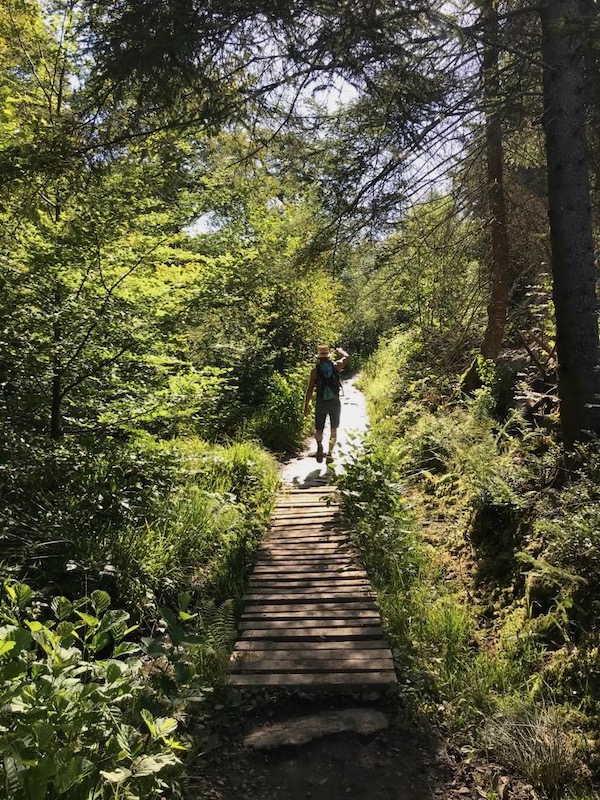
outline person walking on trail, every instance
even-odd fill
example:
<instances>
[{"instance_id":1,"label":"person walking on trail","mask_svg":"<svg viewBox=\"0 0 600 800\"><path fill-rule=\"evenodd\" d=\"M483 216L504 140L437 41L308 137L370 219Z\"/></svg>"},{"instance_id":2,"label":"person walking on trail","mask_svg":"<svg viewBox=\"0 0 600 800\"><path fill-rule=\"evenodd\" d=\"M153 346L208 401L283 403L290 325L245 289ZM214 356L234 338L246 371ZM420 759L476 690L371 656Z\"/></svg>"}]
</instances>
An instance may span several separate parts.
<instances>
[{"instance_id":1,"label":"person walking on trail","mask_svg":"<svg viewBox=\"0 0 600 800\"><path fill-rule=\"evenodd\" d=\"M331 428L328 449L326 456L326 463L331 463L333 459L332 454L337 438L337 430L339 426L341 405L339 396L340 390L340 374L349 358L349 354L339 347L335 348L335 353L340 357L336 360L332 360L332 355L327 345L318 345L316 355L317 363L311 371L305 397L304 414L308 417L312 396L316 389L315 420L315 437L317 445L316 458L317 462L321 463L324 457L323 442L323 433L326 419L329 415Z\"/></svg>"}]
</instances>

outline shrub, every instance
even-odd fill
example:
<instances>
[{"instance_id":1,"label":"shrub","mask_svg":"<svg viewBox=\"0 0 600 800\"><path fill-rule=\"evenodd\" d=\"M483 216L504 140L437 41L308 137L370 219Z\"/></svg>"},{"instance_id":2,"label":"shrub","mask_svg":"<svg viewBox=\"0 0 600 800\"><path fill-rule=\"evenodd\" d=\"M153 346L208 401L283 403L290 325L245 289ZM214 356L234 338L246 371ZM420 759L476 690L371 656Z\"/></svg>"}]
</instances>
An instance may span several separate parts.
<instances>
[{"instance_id":1,"label":"shrub","mask_svg":"<svg viewBox=\"0 0 600 800\"><path fill-rule=\"evenodd\" d=\"M128 612L109 610L110 597L100 590L74 604L63 597L55 597L51 604L53 619L45 621L31 609L32 591L27 585L6 581L3 587L0 611L0 749L3 754L0 775L8 798L27 800L61 797L83 800L118 796L128 798L173 796L173 785L183 766L178 754L186 749L175 737L177 718L162 715L165 706L151 690L146 676L153 670L147 657L153 652L147 645L145 661L141 658L143 647L125 639L131 631Z\"/></svg>"},{"instance_id":2,"label":"shrub","mask_svg":"<svg viewBox=\"0 0 600 800\"><path fill-rule=\"evenodd\" d=\"M90 453L76 445L60 447L52 454L33 451L30 465L18 457L14 467L5 469L1 491L7 506L0 533L5 568L17 577L26 573L32 586L49 595L59 590L74 597L100 587L111 592L117 603L134 612L156 614L156 602L173 602L183 586L199 591L220 585L218 599L224 599L229 586L239 591L247 558L268 519L277 481L275 460L254 444L209 445L197 438L158 443L148 436L124 446L113 443L101 453Z\"/></svg>"},{"instance_id":3,"label":"shrub","mask_svg":"<svg viewBox=\"0 0 600 800\"><path fill-rule=\"evenodd\" d=\"M259 410L251 419L248 425L247 432L258 439L272 451L294 453L301 447L305 430L303 410L303 401L309 372L308 368L284 374L274 372L271 376L265 399Z\"/></svg>"}]
</instances>

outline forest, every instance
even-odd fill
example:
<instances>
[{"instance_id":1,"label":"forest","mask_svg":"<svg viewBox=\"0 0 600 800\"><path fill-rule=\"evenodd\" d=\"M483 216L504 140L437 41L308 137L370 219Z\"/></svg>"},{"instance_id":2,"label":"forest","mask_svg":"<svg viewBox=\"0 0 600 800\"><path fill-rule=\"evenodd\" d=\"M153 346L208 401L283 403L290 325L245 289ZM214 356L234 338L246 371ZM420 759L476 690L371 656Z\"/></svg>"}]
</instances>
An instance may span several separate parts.
<instances>
[{"instance_id":1,"label":"forest","mask_svg":"<svg viewBox=\"0 0 600 800\"><path fill-rule=\"evenodd\" d=\"M0 17L0 797L8 800L202 798L195 777L219 742L219 726L245 714L244 698L227 686L226 674L249 569L274 507L281 459L300 450L312 430L303 413L304 391L317 344L343 345L368 401L371 430L337 480L346 527L374 586L396 666L403 713L438 732L465 759L483 757L531 788L530 797L590 800L600 793L600 359L597 304L600 219L600 11L595 0L71 0L3 0ZM502 800L509 796L497 775L474 796Z\"/></svg>"}]
</instances>

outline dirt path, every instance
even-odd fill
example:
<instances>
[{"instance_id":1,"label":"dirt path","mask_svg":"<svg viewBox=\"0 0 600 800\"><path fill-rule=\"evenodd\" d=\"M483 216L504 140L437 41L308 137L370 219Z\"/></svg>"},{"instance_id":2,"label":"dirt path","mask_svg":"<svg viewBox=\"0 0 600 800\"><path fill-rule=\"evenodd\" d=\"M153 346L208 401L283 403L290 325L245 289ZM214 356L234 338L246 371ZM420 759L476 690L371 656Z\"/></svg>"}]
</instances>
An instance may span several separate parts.
<instances>
[{"instance_id":1,"label":"dirt path","mask_svg":"<svg viewBox=\"0 0 600 800\"><path fill-rule=\"evenodd\" d=\"M246 712L238 721L235 732L208 760L191 796L213 800L428 800L432 798L463 798L467 796L455 776L456 768L442 743L433 736L427 735L402 720L403 714L384 700L361 701L358 697L297 696L293 698L288 695L261 702L261 709ZM256 749L243 743L251 733L272 731L281 722L289 730L307 715L326 718L338 709L358 708L368 711L376 710L388 721L385 729L371 735L347 731L316 737L305 744L275 746L271 749Z\"/></svg>"}]
</instances>

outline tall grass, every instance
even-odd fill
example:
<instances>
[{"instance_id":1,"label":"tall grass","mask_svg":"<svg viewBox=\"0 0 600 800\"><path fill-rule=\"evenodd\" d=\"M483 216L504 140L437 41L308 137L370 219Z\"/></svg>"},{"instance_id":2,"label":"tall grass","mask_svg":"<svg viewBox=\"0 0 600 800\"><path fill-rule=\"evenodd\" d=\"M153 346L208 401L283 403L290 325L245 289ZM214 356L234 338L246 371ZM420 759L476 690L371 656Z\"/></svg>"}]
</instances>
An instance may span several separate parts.
<instances>
[{"instance_id":1,"label":"tall grass","mask_svg":"<svg viewBox=\"0 0 600 800\"><path fill-rule=\"evenodd\" d=\"M340 479L343 505L360 557L375 586L405 699L443 722L451 734L474 745L484 740L498 762L520 773L547 796L578 796L573 786L585 772L586 751L579 745L572 720L561 718L560 702L572 709L569 687L581 708L599 708L583 696L584 688L597 685L590 677L599 659L549 654L547 647L563 640L544 638L544 626L553 625L571 648L577 598L597 598L596 584L591 579L597 559L597 483L592 477L594 458L588 459L587 477L559 492L544 488L555 473L559 450L543 430L530 429L516 413L499 422L494 416L495 403L488 387L471 399L441 406L426 396L427 378L415 378L410 336L400 335L385 343L365 370L362 380L373 422L371 442ZM534 578L544 566L538 555L543 547L554 563L553 575L574 564L586 580L564 574L558 584L539 586L534 599ZM525 572L524 565L535 563L539 568ZM552 681L552 698L548 700L547 681ZM579 664L587 675L574 676ZM568 682L557 691L560 678ZM563 663L562 672L551 667Z\"/></svg>"},{"instance_id":2,"label":"tall grass","mask_svg":"<svg viewBox=\"0 0 600 800\"><path fill-rule=\"evenodd\" d=\"M275 460L259 446L248 442L217 446L192 438L159 443L148 436L127 447L97 454L85 461L80 449L66 450L54 457L55 465L48 464L48 454L16 476L6 499L9 516L0 533L4 544L5 566L16 576L22 572L38 591L78 595L100 588L108 590L116 604L140 615L151 613L158 603L174 603L182 588L214 596L217 602L240 593L247 560L268 520L278 480Z\"/></svg>"}]
</instances>

